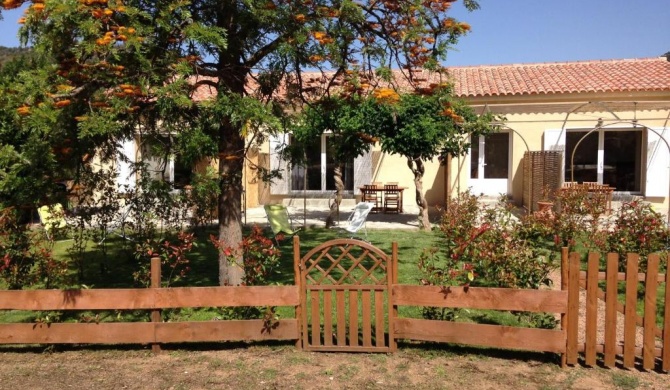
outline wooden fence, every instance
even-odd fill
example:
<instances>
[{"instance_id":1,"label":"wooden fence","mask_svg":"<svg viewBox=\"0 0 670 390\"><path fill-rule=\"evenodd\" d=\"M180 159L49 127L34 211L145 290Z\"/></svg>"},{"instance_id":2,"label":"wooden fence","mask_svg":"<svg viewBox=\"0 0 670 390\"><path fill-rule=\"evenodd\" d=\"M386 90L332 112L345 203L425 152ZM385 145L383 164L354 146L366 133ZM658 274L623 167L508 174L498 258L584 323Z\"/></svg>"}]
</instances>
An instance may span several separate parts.
<instances>
[{"instance_id":1,"label":"wooden fence","mask_svg":"<svg viewBox=\"0 0 670 390\"><path fill-rule=\"evenodd\" d=\"M253 320L186 322L161 322L160 310L170 308L201 307L280 306L299 306L299 296L297 286L216 287L160 288L160 259L154 258L151 265L152 273L152 288L144 289L47 290L0 291L0 310L60 311L65 310L151 310L151 322L114 323L98 322L74 323L24 323L0 324L0 344L55 344L64 343L87 344L152 344L155 351L160 343L193 342L276 340L298 340L300 336L298 320L294 318L275 321Z\"/></svg>"},{"instance_id":2,"label":"wooden fence","mask_svg":"<svg viewBox=\"0 0 670 390\"><path fill-rule=\"evenodd\" d=\"M586 365L592 366L596 364L597 353L603 354L603 364L608 367L615 367L617 355L622 356L622 367L633 367L637 358L641 360L642 368L649 370L656 367L656 358L661 358L661 368L664 372L670 370L670 273L659 274L659 256L654 254L647 258L647 273L639 273L639 255L630 253L625 260L625 273L619 272L619 255L611 253L606 256L606 272L599 272L600 256L592 252L588 257L587 270L580 273L579 281L580 287L586 289L584 342L577 345L576 336L568 340L574 350L575 345L579 351L584 353L584 361ZM644 283L644 295L643 316L637 314L639 288L640 282ZM658 286L665 282L664 307L659 307L657 300ZM604 302L604 329L598 329L599 300ZM617 338L617 316L623 316L623 340ZM625 297L623 305L618 298L621 281L626 285L622 292ZM656 316L658 312L663 312L663 328L657 326ZM636 344L637 334L640 327L642 332L642 346ZM579 254L573 253L570 260L579 259ZM569 362L576 361L576 356L569 356ZM604 282L604 292L599 285ZM597 337L599 333L604 334L601 338Z\"/></svg>"},{"instance_id":3,"label":"wooden fence","mask_svg":"<svg viewBox=\"0 0 670 390\"><path fill-rule=\"evenodd\" d=\"M422 286L398 284L397 255L389 255L384 259L390 283L387 329L390 351L395 350L397 340L413 340L465 344L489 347L552 352L562 354L564 363L577 364L581 351L586 365L596 365L597 352L604 355L603 365L613 367L619 354L622 358L624 367L632 367L636 358L641 358L643 369L652 369L657 363L663 371L670 370L670 291L667 287L670 276L658 274L659 256L649 256L647 274L638 274L638 255L628 255L626 273L619 273L617 254L607 255L607 272L598 272L598 255L589 255L587 272L580 272L580 254L569 254L565 248L562 252L561 290L527 290L496 288ZM0 344L54 344L58 343L97 344L151 344L158 351L160 343L281 340L295 340L298 348L305 346L308 324L303 314L308 287L300 281L300 263L296 261L294 286L160 288L160 261L152 259L152 289L0 291L0 310L60 311L65 310L146 310L151 312L151 322L121 323L22 323L0 324ZM556 330L442 321L400 317L397 309L401 306L466 308L511 311L554 313L561 316L561 328ZM290 306L296 308L296 317L278 320L238 320L166 323L161 321L160 309L189 307L236 307L241 306ZM317 255L321 258L339 259L349 255L351 245L361 245L357 240L338 240L336 245L321 244L325 249ZM581 343L579 331L580 286L586 289L586 328ZM598 298L605 301L605 317L604 342L598 342L597 317ZM636 312L638 284L641 280L645 283L644 315L638 316ZM617 311L625 316L623 343L616 339L616 321ZM660 308L656 300L659 283L666 283L664 308ZM625 305L617 301L618 281L626 281ZM345 335L345 329L326 329L333 321L321 323L325 335ZM637 325L643 327L644 341L641 347L634 344ZM664 327L656 326L656 314L660 309L664 314ZM362 319L383 315L375 304L375 313L362 313ZM326 251L338 247L344 254L332 256ZM293 247L299 254L299 240L296 236ZM606 289L602 291L597 283L604 280ZM357 321L352 317L349 326L358 327ZM360 267L362 259L358 258L352 267ZM369 250L367 243L361 249ZM378 332L377 338L385 336Z\"/></svg>"}]
</instances>

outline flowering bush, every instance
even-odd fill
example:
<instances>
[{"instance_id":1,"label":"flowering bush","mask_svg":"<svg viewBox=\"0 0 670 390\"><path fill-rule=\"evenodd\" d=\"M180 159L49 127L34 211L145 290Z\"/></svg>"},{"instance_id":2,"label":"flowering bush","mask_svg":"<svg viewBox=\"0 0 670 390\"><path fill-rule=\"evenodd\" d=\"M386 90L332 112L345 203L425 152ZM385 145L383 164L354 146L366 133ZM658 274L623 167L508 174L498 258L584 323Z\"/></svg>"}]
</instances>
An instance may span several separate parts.
<instances>
[{"instance_id":1,"label":"flowering bush","mask_svg":"<svg viewBox=\"0 0 670 390\"><path fill-rule=\"evenodd\" d=\"M517 219L513 217L511 205L503 197L494 208L481 205L479 197L466 192L448 203L441 222L440 228L444 235L444 245L439 248L429 248L419 258L418 266L423 276L421 282L425 284L442 286L461 285L525 288L538 288L551 282L547 275L556 266L548 252L524 237L525 226ZM454 320L458 315L458 310L449 309L426 308L423 313L425 318L447 320Z\"/></svg>"},{"instance_id":2,"label":"flowering bush","mask_svg":"<svg viewBox=\"0 0 670 390\"><path fill-rule=\"evenodd\" d=\"M136 253L136 257L146 260L158 256L161 260L162 270L161 274L163 279L161 283L163 287L168 287L172 284L184 278L190 270L189 261L186 255L192 250L194 242L194 234L181 231L177 234L176 240L172 241L166 239L161 243L151 240L147 240L142 244L137 246ZM149 286L151 282L150 265L149 261L143 261L139 270L133 273L133 277L136 281L145 286Z\"/></svg>"},{"instance_id":3,"label":"flowering bush","mask_svg":"<svg viewBox=\"0 0 670 390\"><path fill-rule=\"evenodd\" d=\"M449 202L443 216L440 228L444 234L444 245L440 248L429 249L420 257L418 265L423 274L422 283L445 286L452 285L469 285L526 288L538 288L544 284L549 284L548 274L556 266L548 252L523 236L524 226L512 214L512 207L504 198L493 208L481 205L478 197L466 192Z\"/></svg>"},{"instance_id":4,"label":"flowering bush","mask_svg":"<svg viewBox=\"0 0 670 390\"><path fill-rule=\"evenodd\" d=\"M212 235L210 239L217 249L224 252L226 256L234 258L241 255L243 259L244 269L244 280L243 285L251 286L254 285L263 285L267 284L269 275L277 269L281 255L279 249L275 247L271 239L265 236L262 229L257 225L253 225L251 232L243 238L238 248L228 246L216 237Z\"/></svg>"},{"instance_id":5,"label":"flowering bush","mask_svg":"<svg viewBox=\"0 0 670 390\"><path fill-rule=\"evenodd\" d=\"M39 230L30 230L27 225L18 222L18 212L13 208L0 209L0 277L6 284L8 289L19 289L36 286L44 288L62 287L67 284L69 275L68 270L69 264L64 260L58 260L52 256L53 241L44 239L44 232Z\"/></svg>"},{"instance_id":6,"label":"flowering bush","mask_svg":"<svg viewBox=\"0 0 670 390\"><path fill-rule=\"evenodd\" d=\"M244 272L243 285L250 286L268 284L268 278L273 272L277 272L281 255L280 250L274 246L272 239L266 237L259 225L253 225L250 233L242 239L239 247L231 247L211 234L210 239L218 250L224 252L227 257L235 258L241 255L243 259ZM260 318L264 319L267 327L271 328L277 319L274 307L237 307L235 308L222 308L220 311L222 319L241 319Z\"/></svg>"},{"instance_id":7,"label":"flowering bush","mask_svg":"<svg viewBox=\"0 0 670 390\"><path fill-rule=\"evenodd\" d=\"M622 258L628 253L636 253L640 255L640 271L645 273L647 256L652 253L668 249L668 241L670 237L670 232L661 215L653 210L650 205L638 200L623 203L608 233L603 252L617 252ZM625 266L625 262L620 262L621 266Z\"/></svg>"}]
</instances>

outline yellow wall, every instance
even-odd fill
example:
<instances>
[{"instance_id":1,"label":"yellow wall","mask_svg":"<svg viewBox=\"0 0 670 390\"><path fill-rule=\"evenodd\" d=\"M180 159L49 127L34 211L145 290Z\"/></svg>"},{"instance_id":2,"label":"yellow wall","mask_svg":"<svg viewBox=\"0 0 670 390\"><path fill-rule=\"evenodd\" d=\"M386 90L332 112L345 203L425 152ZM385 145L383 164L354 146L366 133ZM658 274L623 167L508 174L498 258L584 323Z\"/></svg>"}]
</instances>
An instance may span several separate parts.
<instances>
[{"instance_id":1,"label":"yellow wall","mask_svg":"<svg viewBox=\"0 0 670 390\"><path fill-rule=\"evenodd\" d=\"M584 102L550 102L543 104L520 102L505 103L504 98L488 102L477 101L476 109L480 112L485 109L503 114L506 118L503 128L511 132L511 197L516 204L521 205L523 186L523 171L522 160L526 150L535 151L544 150L544 135L546 130L557 129L577 129L590 130L597 127L601 118L605 129L633 129L630 121L637 120L638 124L658 129L668 125L670 103L659 103L659 109L649 110L617 110L623 107L633 107L632 103L624 102L607 102L585 106L586 112L570 112L575 108L585 104ZM468 188L470 169L469 156L453 159L450 179L452 183L451 197ZM646 132L643 132L642 175L641 184L642 196L645 191L645 168L647 143ZM646 198L659 209L668 209L668 200L666 196L661 198ZM608 112L604 107L608 107L615 112ZM663 98L670 101L670 95ZM654 99L661 98L655 95Z\"/></svg>"}]
</instances>

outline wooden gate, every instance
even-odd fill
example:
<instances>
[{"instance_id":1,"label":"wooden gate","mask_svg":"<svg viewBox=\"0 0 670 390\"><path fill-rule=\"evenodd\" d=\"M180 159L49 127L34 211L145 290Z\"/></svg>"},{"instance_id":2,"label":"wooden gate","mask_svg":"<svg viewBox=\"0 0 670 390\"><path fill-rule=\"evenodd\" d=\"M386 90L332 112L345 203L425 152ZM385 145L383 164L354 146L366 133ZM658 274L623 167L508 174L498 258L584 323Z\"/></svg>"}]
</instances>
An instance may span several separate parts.
<instances>
[{"instance_id":1,"label":"wooden gate","mask_svg":"<svg viewBox=\"0 0 670 390\"><path fill-rule=\"evenodd\" d=\"M393 276L392 266L397 255L397 246L394 242L391 256L386 255L383 251L365 242L351 239L337 239L326 242L309 251L304 257L299 258L299 240L296 236L294 240L294 259L300 275L300 304L298 316L301 320L302 342L302 349L313 351L370 352L389 352L396 349L392 338L387 339L387 334L393 334L392 330L390 293Z\"/></svg>"}]
</instances>

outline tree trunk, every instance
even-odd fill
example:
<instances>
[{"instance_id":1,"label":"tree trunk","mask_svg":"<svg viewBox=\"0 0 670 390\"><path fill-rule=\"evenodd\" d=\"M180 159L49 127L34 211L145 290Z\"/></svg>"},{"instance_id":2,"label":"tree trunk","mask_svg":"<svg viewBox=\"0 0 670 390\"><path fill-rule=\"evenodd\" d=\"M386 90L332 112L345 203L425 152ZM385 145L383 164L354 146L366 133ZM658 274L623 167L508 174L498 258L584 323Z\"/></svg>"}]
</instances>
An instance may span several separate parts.
<instances>
[{"instance_id":1,"label":"tree trunk","mask_svg":"<svg viewBox=\"0 0 670 390\"><path fill-rule=\"evenodd\" d=\"M330 206L330 212L327 218L326 223L326 228L329 228L334 225L334 221L338 220L339 223L339 208L341 204L344 185L342 178L342 170L341 165L337 164L334 169L334 180L336 189L335 200Z\"/></svg>"},{"instance_id":2,"label":"tree trunk","mask_svg":"<svg viewBox=\"0 0 670 390\"><path fill-rule=\"evenodd\" d=\"M225 251L219 250L219 283L224 286L228 285L235 286L243 283L244 278L243 255L241 251L242 235L241 209L243 164L244 158L245 140L241 133L241 129L229 118L223 118L220 124L218 137L219 179L220 193L218 201L219 241L233 252L226 256ZM245 78L248 71L241 67L227 69L222 64L221 69L227 70L220 72L219 81L219 94L225 93L243 96ZM233 63L231 58L219 59L224 63Z\"/></svg>"},{"instance_id":3,"label":"tree trunk","mask_svg":"<svg viewBox=\"0 0 670 390\"><path fill-rule=\"evenodd\" d=\"M237 129L229 123L224 123L220 129L219 166L219 183L221 192L218 199L219 239L227 247L232 249L232 254L228 257L223 251L219 250L219 283L224 286L229 285L233 286L242 284L244 275L243 258L239 250L242 239L241 210L242 180L242 168L244 145L244 140Z\"/></svg>"},{"instance_id":4,"label":"tree trunk","mask_svg":"<svg viewBox=\"0 0 670 390\"><path fill-rule=\"evenodd\" d=\"M423 185L422 181L425 171L424 162L419 158L408 158L408 165L414 176L415 191L416 203L419 208L419 219L420 229L425 231L430 230L430 222L429 220L427 202L423 190Z\"/></svg>"}]
</instances>

